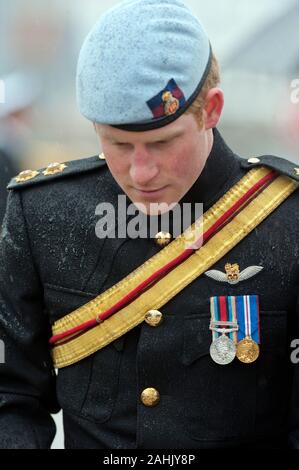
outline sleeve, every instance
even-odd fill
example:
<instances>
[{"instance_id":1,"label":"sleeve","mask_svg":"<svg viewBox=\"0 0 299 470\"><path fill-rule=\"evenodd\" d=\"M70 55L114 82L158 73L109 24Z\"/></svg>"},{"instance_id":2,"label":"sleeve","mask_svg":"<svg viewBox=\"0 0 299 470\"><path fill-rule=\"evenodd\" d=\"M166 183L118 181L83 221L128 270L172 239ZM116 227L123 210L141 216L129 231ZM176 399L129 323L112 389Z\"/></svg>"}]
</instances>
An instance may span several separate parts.
<instances>
[{"instance_id":1,"label":"sleeve","mask_svg":"<svg viewBox=\"0 0 299 470\"><path fill-rule=\"evenodd\" d=\"M48 339L50 335L50 328L43 306L43 289L32 256L27 226L22 208L22 194L18 191L11 191L8 198L7 208L0 237L0 337L2 354L0 358L0 448L10 449L33 448L50 448L52 442L55 435L55 424L50 414L59 411L56 399L55 386L55 375L48 345Z\"/></svg>"}]
</instances>

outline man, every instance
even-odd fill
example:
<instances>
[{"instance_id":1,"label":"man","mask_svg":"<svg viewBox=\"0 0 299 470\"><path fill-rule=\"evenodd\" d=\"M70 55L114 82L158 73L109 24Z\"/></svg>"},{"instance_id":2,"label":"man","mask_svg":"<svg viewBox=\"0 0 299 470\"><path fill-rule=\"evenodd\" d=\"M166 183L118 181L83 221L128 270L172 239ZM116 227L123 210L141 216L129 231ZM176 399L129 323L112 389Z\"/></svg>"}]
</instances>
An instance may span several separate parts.
<instances>
[{"instance_id":1,"label":"man","mask_svg":"<svg viewBox=\"0 0 299 470\"><path fill-rule=\"evenodd\" d=\"M274 448L299 447L298 370L290 358L290 343L298 333L298 192L299 169L289 161L269 156L241 159L227 147L216 128L223 106L223 92L218 88L219 74L206 34L198 21L179 0L131 0L119 4L103 16L86 39L79 58L77 87L80 110L93 123L100 138L104 155L65 164L55 164L40 172L25 172L12 181L1 245L0 291L1 337L5 345L5 364L1 365L0 440L2 447L28 448L49 447L55 433L50 414L62 407L64 414L65 444L67 448L214 448L221 447ZM195 231L172 240L177 217L172 217L169 230L144 238L96 236L102 204L108 202L118 209L118 197L125 194L127 207L132 200L145 216L145 227L154 219L160 223L165 210L157 211L157 202L182 208L191 203L192 223L196 214L194 203L204 203L203 237ZM124 228L119 214L115 227ZM56 380L52 362L59 369ZM52 359L48 341L51 335Z\"/></svg>"}]
</instances>

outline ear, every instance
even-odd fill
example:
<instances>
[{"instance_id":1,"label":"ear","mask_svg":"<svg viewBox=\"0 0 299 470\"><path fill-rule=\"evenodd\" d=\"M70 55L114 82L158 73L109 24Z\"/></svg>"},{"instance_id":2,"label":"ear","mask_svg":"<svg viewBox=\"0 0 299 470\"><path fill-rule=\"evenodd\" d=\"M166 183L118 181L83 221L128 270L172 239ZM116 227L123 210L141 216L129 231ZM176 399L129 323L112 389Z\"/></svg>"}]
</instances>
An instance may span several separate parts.
<instances>
[{"instance_id":1,"label":"ear","mask_svg":"<svg viewBox=\"0 0 299 470\"><path fill-rule=\"evenodd\" d=\"M224 104L224 96L223 91L219 88L211 88L207 93L205 101L205 104L203 112L204 122L204 126L206 130L216 127L220 119Z\"/></svg>"}]
</instances>

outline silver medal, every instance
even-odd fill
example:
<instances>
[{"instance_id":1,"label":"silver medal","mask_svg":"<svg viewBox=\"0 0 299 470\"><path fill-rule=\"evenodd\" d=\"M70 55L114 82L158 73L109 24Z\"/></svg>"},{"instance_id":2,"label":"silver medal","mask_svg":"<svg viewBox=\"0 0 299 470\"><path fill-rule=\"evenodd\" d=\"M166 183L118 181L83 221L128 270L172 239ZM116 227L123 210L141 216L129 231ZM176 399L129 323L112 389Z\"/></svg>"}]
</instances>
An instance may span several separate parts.
<instances>
[{"instance_id":1,"label":"silver medal","mask_svg":"<svg viewBox=\"0 0 299 470\"><path fill-rule=\"evenodd\" d=\"M224 365L231 363L234 359L236 355L236 348L234 342L230 338L223 334L215 340L210 347L210 356L217 364Z\"/></svg>"}]
</instances>

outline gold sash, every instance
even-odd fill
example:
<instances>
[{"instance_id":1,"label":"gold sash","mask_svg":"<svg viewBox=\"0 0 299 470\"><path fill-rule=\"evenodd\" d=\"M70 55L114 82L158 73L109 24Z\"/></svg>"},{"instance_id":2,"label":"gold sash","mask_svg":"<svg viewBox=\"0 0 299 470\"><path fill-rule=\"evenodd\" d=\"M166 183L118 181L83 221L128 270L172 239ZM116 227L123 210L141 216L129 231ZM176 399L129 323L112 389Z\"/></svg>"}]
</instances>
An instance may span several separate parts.
<instances>
[{"instance_id":1,"label":"gold sash","mask_svg":"<svg viewBox=\"0 0 299 470\"><path fill-rule=\"evenodd\" d=\"M78 336L70 338L68 342L55 345L52 351L52 355L55 367L60 368L70 365L94 353L112 342L144 321L145 315L150 309L159 309L189 284L212 266L233 248L272 212L293 192L298 188L298 183L287 176L278 176L250 202L246 205L219 231L200 248L194 252L191 256L176 267L155 284L126 306L100 324ZM114 305L153 273L181 254L186 248L186 231L179 237L115 285L86 304L57 321L53 326L53 336L61 333L94 318ZM264 167L251 170L203 215L203 232L205 232L251 188L262 178L272 171Z\"/></svg>"}]
</instances>

